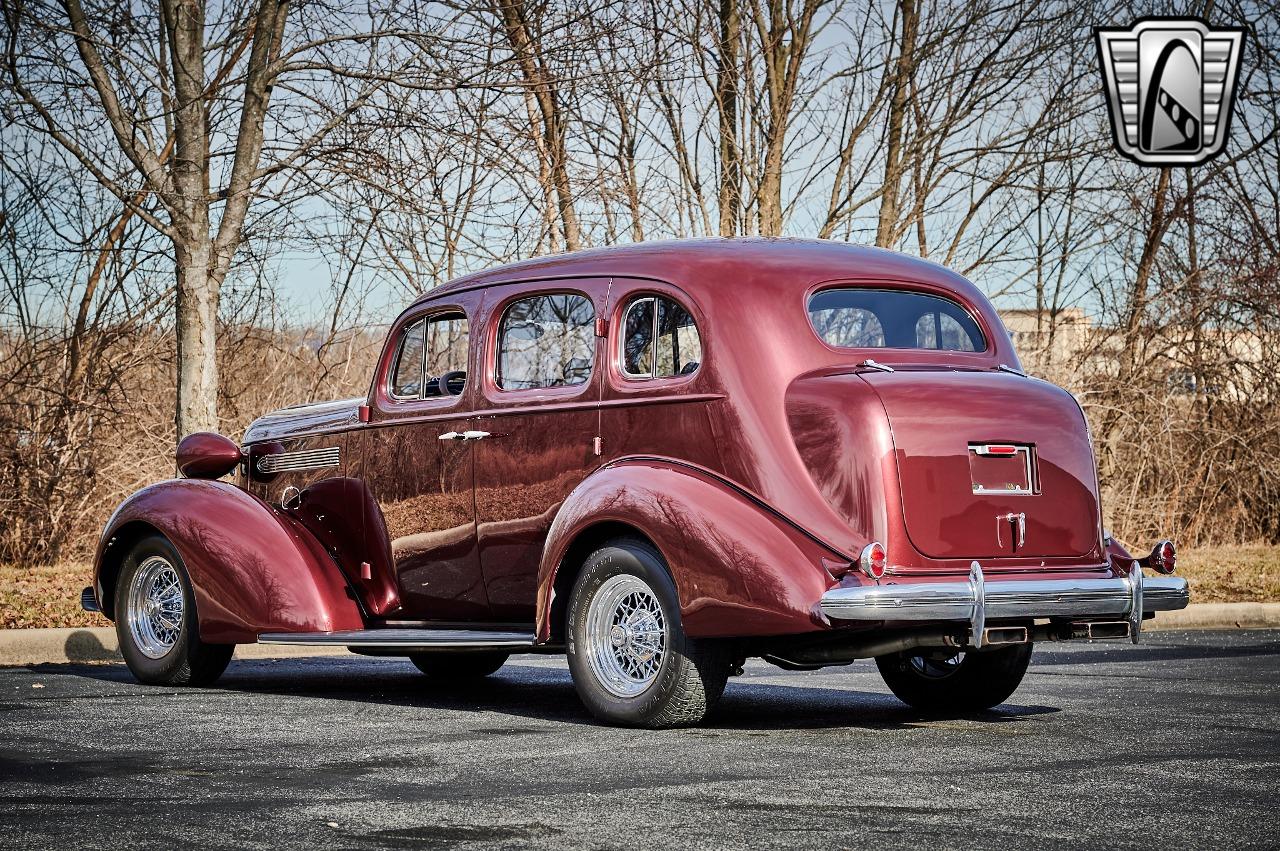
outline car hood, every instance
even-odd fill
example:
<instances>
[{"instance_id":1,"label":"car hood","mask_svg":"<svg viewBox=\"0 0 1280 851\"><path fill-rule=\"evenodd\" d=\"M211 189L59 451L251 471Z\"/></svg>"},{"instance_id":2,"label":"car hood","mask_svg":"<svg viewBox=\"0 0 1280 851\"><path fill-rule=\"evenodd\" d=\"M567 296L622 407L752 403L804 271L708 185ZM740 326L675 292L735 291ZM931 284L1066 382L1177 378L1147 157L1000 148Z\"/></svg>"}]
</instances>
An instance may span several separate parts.
<instances>
[{"instance_id":1,"label":"car hood","mask_svg":"<svg viewBox=\"0 0 1280 851\"><path fill-rule=\"evenodd\" d=\"M359 422L359 408L367 401L362 397L298 405L282 409L263 415L250 424L244 435L244 444L270 440L277 440L350 427Z\"/></svg>"}]
</instances>

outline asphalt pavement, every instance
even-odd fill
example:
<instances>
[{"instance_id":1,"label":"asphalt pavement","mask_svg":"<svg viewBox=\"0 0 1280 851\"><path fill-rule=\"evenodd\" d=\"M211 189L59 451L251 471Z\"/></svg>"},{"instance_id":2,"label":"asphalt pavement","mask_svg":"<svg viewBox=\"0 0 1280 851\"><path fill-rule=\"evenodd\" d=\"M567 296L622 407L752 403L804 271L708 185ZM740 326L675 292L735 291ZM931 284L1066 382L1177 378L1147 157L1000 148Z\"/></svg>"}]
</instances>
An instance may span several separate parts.
<instances>
[{"instance_id":1,"label":"asphalt pavement","mask_svg":"<svg viewBox=\"0 0 1280 851\"><path fill-rule=\"evenodd\" d=\"M578 702L562 658L517 656L493 678L464 688L433 685L405 661L349 657L236 662L214 689L140 687L122 665L51 665L0 670L0 847L394 848L398 847L821 848L1280 848L1280 631L1155 633L1138 647L1113 642L1038 648L1021 690L995 711L954 719L925 718L891 697L872 663L794 674L754 661L729 686L717 712L703 728L660 732L616 729L595 724Z\"/></svg>"}]
</instances>

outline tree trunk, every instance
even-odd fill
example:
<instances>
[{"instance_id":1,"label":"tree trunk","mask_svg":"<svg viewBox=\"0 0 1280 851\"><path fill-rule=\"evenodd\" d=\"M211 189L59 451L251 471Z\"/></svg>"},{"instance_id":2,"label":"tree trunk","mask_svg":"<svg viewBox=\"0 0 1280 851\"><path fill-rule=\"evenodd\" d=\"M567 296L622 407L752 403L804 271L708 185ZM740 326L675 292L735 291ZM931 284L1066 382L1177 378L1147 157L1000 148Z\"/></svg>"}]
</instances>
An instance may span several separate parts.
<instances>
[{"instance_id":1,"label":"tree trunk","mask_svg":"<svg viewBox=\"0 0 1280 851\"><path fill-rule=\"evenodd\" d=\"M204 73L204 4L190 0L171 0L163 5L165 27L169 42L175 96L174 127L174 150L171 167L173 190L170 200L176 280L177 393L175 420L177 439L197 431L216 431L218 379L216 341L219 283L211 274L214 261L208 195L209 146Z\"/></svg>"},{"instance_id":2,"label":"tree trunk","mask_svg":"<svg viewBox=\"0 0 1280 851\"><path fill-rule=\"evenodd\" d=\"M568 155L566 141L566 124L552 77L545 65L545 50L528 24L526 7L523 0L498 0L498 12L502 19L508 42L526 84L532 93L541 116L542 134L549 159L551 181L555 189L565 245L568 251L576 250L582 245L568 169Z\"/></svg>"},{"instance_id":3,"label":"tree trunk","mask_svg":"<svg viewBox=\"0 0 1280 851\"><path fill-rule=\"evenodd\" d=\"M178 438L197 431L216 431L218 427L217 407L218 371L216 352L220 284L209 272L211 249L207 228L202 233L194 228L187 238L174 240L177 278L176 314L177 318L177 352L178 372L176 418Z\"/></svg>"},{"instance_id":4,"label":"tree trunk","mask_svg":"<svg viewBox=\"0 0 1280 851\"><path fill-rule=\"evenodd\" d=\"M894 72L894 79L887 126L885 171L877 231L876 246L891 247L896 242L899 198L902 174L902 153L905 117L908 104L909 82L914 70L914 55L916 34L918 26L918 10L914 0L900 0L899 7L902 37Z\"/></svg>"},{"instance_id":5,"label":"tree trunk","mask_svg":"<svg viewBox=\"0 0 1280 851\"><path fill-rule=\"evenodd\" d=\"M1136 362L1136 336L1141 324L1147 305L1150 280L1168 222L1165 206L1169 187L1171 170L1167 167L1160 170L1152 200L1152 211L1129 299L1127 320L1125 326L1125 340L1132 362Z\"/></svg>"},{"instance_id":6,"label":"tree trunk","mask_svg":"<svg viewBox=\"0 0 1280 851\"><path fill-rule=\"evenodd\" d=\"M741 35L739 0L720 0L719 11L720 36L718 50L716 93L719 121L718 129L720 169L718 199L720 236L727 237L737 236L740 217L742 176L738 135L737 93L738 87L739 61L738 49Z\"/></svg>"}]
</instances>

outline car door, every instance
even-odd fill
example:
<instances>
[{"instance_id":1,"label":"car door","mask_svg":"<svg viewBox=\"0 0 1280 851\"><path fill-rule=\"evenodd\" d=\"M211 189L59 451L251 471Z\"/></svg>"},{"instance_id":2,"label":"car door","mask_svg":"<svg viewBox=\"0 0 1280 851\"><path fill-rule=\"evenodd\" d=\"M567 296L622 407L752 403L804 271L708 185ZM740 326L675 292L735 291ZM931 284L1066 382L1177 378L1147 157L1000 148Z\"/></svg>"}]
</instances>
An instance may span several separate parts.
<instances>
[{"instance_id":1,"label":"car door","mask_svg":"<svg viewBox=\"0 0 1280 851\"><path fill-rule=\"evenodd\" d=\"M491 610L496 621L533 622L537 573L549 527L565 498L598 463L599 369L603 340L596 337L596 317L605 315L609 279L574 279L570 281L505 286L489 290L486 297L488 335L484 373L474 429L488 435L474 443L477 540Z\"/></svg>"},{"instance_id":2,"label":"car door","mask_svg":"<svg viewBox=\"0 0 1280 851\"><path fill-rule=\"evenodd\" d=\"M422 310L402 317L390 334L371 396L369 422L360 432L356 497L363 505L366 552L371 575L392 575L398 603L386 616L395 620L466 621L487 620L489 611L476 545L471 441L466 438L471 422L474 393L469 366L475 356L471 339L472 321L481 298L477 293L461 293L447 303L427 304Z\"/></svg>"}]
</instances>

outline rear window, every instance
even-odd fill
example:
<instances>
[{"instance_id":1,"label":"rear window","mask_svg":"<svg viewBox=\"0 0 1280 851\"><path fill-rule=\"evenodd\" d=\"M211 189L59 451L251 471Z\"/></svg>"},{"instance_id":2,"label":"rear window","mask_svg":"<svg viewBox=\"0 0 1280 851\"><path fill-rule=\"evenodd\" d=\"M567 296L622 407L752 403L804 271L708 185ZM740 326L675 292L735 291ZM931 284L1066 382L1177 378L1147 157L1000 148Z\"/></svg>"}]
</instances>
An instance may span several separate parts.
<instances>
[{"instance_id":1,"label":"rear window","mask_svg":"<svg viewBox=\"0 0 1280 851\"><path fill-rule=\"evenodd\" d=\"M909 291L850 288L823 291L812 297L808 309L811 322L817 334L830 345L843 348L886 348L919 349L973 352L986 350L986 341L976 322L958 303L943 298Z\"/></svg>"}]
</instances>

